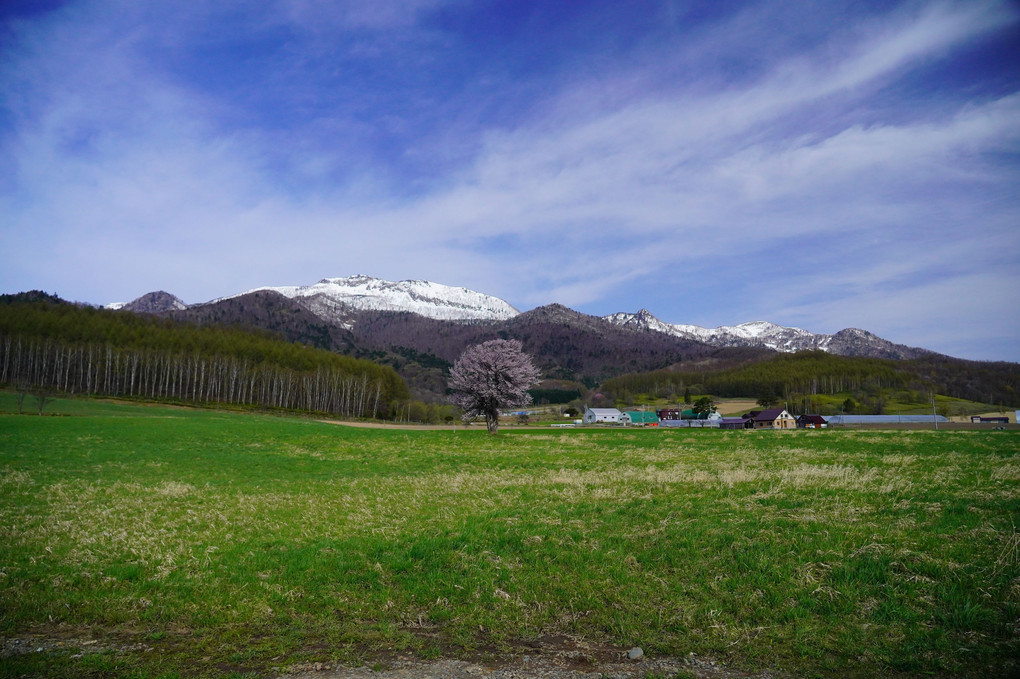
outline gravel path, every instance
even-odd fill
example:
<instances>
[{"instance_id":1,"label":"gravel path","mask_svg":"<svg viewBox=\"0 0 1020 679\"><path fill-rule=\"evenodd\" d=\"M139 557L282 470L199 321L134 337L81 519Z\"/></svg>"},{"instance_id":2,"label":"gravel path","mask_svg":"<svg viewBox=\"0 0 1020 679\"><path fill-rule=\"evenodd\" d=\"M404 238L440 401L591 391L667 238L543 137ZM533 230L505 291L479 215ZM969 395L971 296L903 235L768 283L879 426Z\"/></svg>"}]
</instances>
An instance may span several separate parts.
<instances>
[{"instance_id":1,"label":"gravel path","mask_svg":"<svg viewBox=\"0 0 1020 679\"><path fill-rule=\"evenodd\" d=\"M494 666L459 660L441 659L432 661L410 660L398 660L374 667L343 667L312 669L291 668L287 674L278 675L279 679L598 679L645 679L649 677L668 679L675 677L697 677L701 679L777 679L788 676L770 672L748 673L732 670L711 662L694 658L678 659L673 658L586 664L539 656L523 656Z\"/></svg>"},{"instance_id":2,"label":"gravel path","mask_svg":"<svg viewBox=\"0 0 1020 679\"><path fill-rule=\"evenodd\" d=\"M649 677L668 679L675 677L697 677L701 679L778 679L786 676L767 672L754 674L735 671L693 658L684 660L662 659L592 665L586 669L572 668L549 658L525 656L497 668L465 661L444 659L432 661L398 661L376 669L364 667L309 670L279 675L279 679L535 679L645 679Z\"/></svg>"},{"instance_id":3,"label":"gravel path","mask_svg":"<svg viewBox=\"0 0 1020 679\"><path fill-rule=\"evenodd\" d=\"M789 679L789 675L770 671L750 673L729 668L713 660L695 656L654 658L645 656L640 649L627 649L561 636L547 636L533 641L521 643L513 652L489 655L481 659L463 660L445 658L429 660L400 656L378 661L366 661L365 666L355 667L317 665L306 667L290 667L278 675L279 679L581 679L645 679L651 677L670 679L677 677L707 679Z\"/></svg>"},{"instance_id":4,"label":"gravel path","mask_svg":"<svg viewBox=\"0 0 1020 679\"><path fill-rule=\"evenodd\" d=\"M694 656L628 659L628 650L560 637L547 637L541 640L527 643L511 654L491 655L479 660L439 659L425 660L408 656L395 656L366 661L365 665L356 667L340 666L330 663L310 663L269 668L255 672L258 676L282 679L647 679L651 677L670 679L676 677L706 679L791 679L786 674L769 671L750 673L729 668L715 661ZM90 653L159 653L159 649L142 643L87 638L71 635L34 634L0 640L0 664L5 657L34 653L69 653L76 658ZM231 667L231 671L247 671Z\"/></svg>"}]
</instances>

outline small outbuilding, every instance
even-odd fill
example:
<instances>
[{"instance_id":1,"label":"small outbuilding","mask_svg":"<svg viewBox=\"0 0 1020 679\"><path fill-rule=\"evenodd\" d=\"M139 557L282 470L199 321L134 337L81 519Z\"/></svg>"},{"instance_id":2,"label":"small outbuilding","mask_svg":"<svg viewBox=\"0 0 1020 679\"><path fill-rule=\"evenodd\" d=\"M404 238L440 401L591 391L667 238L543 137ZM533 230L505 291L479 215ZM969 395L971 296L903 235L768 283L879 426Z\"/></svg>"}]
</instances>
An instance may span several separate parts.
<instances>
[{"instance_id":1,"label":"small outbuilding","mask_svg":"<svg viewBox=\"0 0 1020 679\"><path fill-rule=\"evenodd\" d=\"M827 422L825 418L819 415L811 415L805 414L798 417L796 421L798 428L805 428L812 429L827 428Z\"/></svg>"}]
</instances>

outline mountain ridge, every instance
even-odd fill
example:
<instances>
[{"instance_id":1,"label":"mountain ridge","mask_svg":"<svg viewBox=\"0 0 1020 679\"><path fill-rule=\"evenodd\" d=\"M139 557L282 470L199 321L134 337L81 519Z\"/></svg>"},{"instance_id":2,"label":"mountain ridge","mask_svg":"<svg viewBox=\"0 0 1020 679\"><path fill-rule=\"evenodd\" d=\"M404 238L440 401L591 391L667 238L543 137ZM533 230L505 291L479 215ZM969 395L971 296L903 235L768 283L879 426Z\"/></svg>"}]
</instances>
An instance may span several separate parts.
<instances>
[{"instance_id":1,"label":"mountain ridge","mask_svg":"<svg viewBox=\"0 0 1020 679\"><path fill-rule=\"evenodd\" d=\"M717 348L760 348L787 353L805 350L821 350L838 355L880 358L909 359L935 353L925 349L893 343L863 329L847 328L830 335L763 321L755 321L711 329L689 324L671 324L660 320L645 308L633 313L623 312L602 316L582 314L557 303L522 312L500 298L467 289L419 280L389 281L361 274L340 278L324 278L309 286L266 286L191 306L163 291L149 293L129 303L107 306L143 313L170 314L219 305L257 293L275 293L293 301L324 322L351 332L365 313L408 313L438 321L490 325L516 321L520 323L534 322L541 317L543 322L567 321L591 326L597 320L638 332L655 332L688 342L695 342Z\"/></svg>"},{"instance_id":2,"label":"mountain ridge","mask_svg":"<svg viewBox=\"0 0 1020 679\"><path fill-rule=\"evenodd\" d=\"M857 356L877 358L910 359L934 353L930 350L893 343L865 330L857 328L846 328L833 334L814 333L800 328L782 326L766 321L753 321L732 326L721 326L711 329L689 324L669 324L657 318L645 308L634 314L622 312L603 317L611 322L638 330L659 332L686 339L704 342L716 346L741 347L762 347L785 353L808 350L820 350L843 356Z\"/></svg>"}]
</instances>

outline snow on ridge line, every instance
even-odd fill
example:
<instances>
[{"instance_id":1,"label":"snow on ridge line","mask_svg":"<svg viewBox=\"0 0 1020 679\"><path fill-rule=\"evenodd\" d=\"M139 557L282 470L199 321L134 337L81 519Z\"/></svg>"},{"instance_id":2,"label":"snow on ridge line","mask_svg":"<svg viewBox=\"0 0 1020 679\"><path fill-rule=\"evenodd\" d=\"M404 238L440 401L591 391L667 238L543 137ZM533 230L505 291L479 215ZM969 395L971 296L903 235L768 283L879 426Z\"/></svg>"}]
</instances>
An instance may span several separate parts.
<instances>
[{"instance_id":1,"label":"snow on ridge line","mask_svg":"<svg viewBox=\"0 0 1020 679\"><path fill-rule=\"evenodd\" d=\"M362 275L357 275L345 278L325 278L309 286L266 286L220 299L227 299L260 291L273 291L301 302L318 315L329 317L337 311L324 301L341 304L351 309L410 312L439 320L504 320L517 316L520 312L504 300L460 287L453 287L427 281L407 281L393 282Z\"/></svg>"},{"instance_id":2,"label":"snow on ridge line","mask_svg":"<svg viewBox=\"0 0 1020 679\"><path fill-rule=\"evenodd\" d=\"M732 326L720 326L712 328L689 324L673 324L662 321L644 309L637 314L621 312L605 316L605 319L617 324L625 324L633 320L639 319L646 324L704 336L714 336L726 334L737 335L746 338L757 338L767 334L779 332L785 333L789 332L811 336L818 336L814 333L797 327L782 326L766 321L751 321Z\"/></svg>"},{"instance_id":3,"label":"snow on ridge line","mask_svg":"<svg viewBox=\"0 0 1020 679\"><path fill-rule=\"evenodd\" d=\"M696 325L667 323L657 318L644 308L635 314L623 312L610 315L603 318L619 325L646 328L677 337L696 340L716 345L753 343L780 351L794 351L806 348L815 348L828 351L832 336L823 334L817 334L800 328L782 326L766 321L752 321L733 326L721 326L711 329Z\"/></svg>"}]
</instances>

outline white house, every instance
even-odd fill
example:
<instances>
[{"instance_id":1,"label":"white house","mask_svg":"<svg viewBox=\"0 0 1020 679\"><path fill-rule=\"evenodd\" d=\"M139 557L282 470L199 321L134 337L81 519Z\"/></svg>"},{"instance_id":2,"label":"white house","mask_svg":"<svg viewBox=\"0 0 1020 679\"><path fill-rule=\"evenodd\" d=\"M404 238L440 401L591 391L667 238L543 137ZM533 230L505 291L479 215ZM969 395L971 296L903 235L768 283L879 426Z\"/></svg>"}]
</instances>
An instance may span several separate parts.
<instances>
[{"instance_id":1,"label":"white house","mask_svg":"<svg viewBox=\"0 0 1020 679\"><path fill-rule=\"evenodd\" d=\"M589 408L587 406L583 415L583 420L585 424L607 423L614 424L620 423L622 413L618 409L612 408Z\"/></svg>"}]
</instances>

